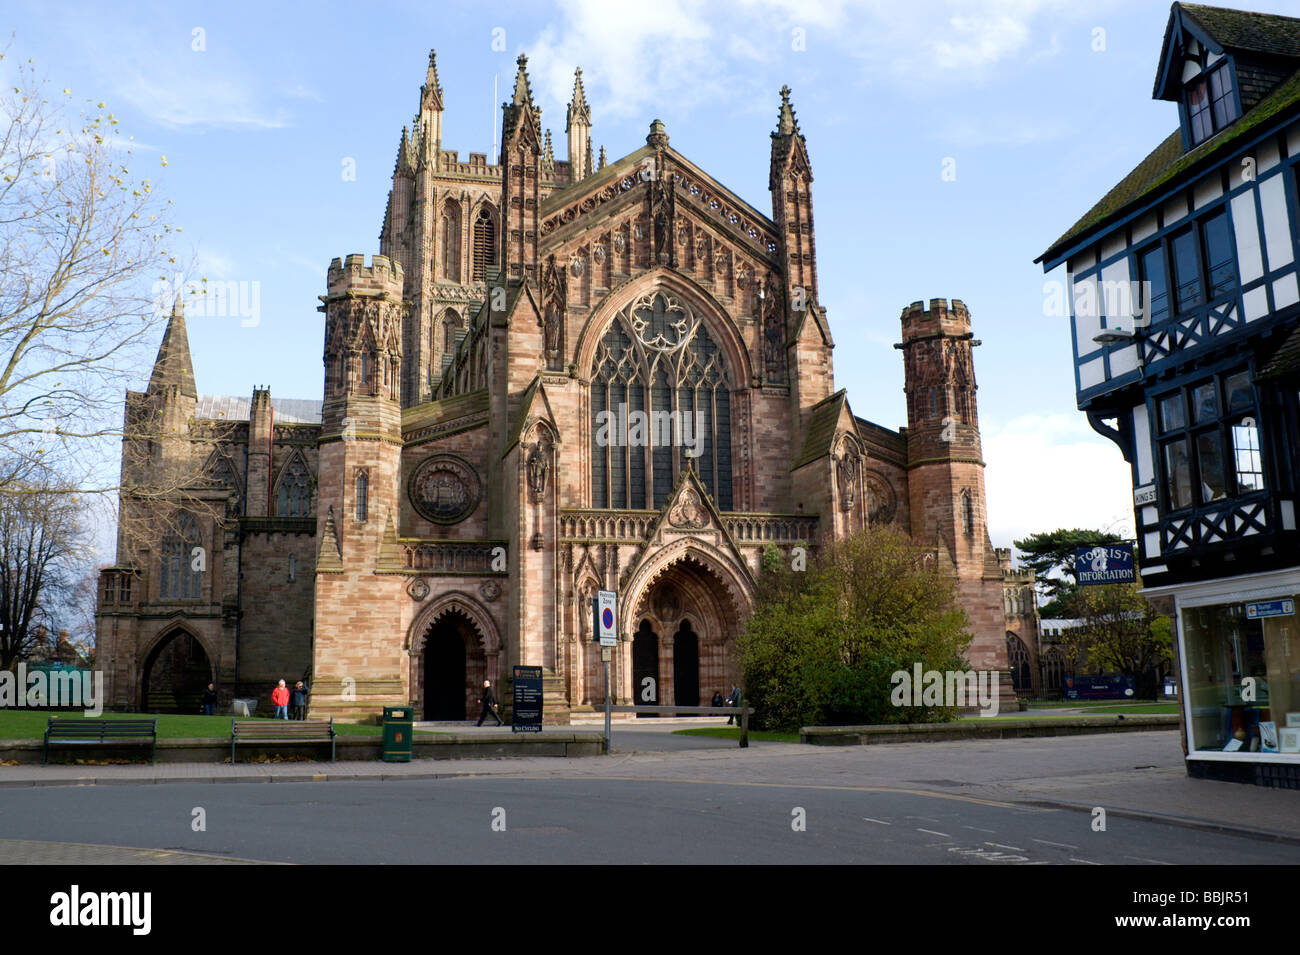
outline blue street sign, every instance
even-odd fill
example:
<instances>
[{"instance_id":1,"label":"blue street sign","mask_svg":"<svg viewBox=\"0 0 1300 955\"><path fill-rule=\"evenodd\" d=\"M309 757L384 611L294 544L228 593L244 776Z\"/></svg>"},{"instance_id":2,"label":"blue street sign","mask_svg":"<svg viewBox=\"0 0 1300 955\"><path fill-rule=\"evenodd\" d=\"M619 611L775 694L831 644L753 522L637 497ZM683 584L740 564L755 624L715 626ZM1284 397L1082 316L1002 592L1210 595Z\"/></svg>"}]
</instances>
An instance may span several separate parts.
<instances>
[{"instance_id":1,"label":"blue street sign","mask_svg":"<svg viewBox=\"0 0 1300 955\"><path fill-rule=\"evenodd\" d=\"M1131 545L1085 545L1077 548L1075 554L1075 568L1077 581L1081 585L1093 585L1136 581L1133 551Z\"/></svg>"},{"instance_id":2,"label":"blue street sign","mask_svg":"<svg viewBox=\"0 0 1300 955\"><path fill-rule=\"evenodd\" d=\"M1289 599L1250 603L1246 605L1246 616L1250 619L1254 619L1279 616L1289 616L1294 614L1294 601Z\"/></svg>"}]
</instances>

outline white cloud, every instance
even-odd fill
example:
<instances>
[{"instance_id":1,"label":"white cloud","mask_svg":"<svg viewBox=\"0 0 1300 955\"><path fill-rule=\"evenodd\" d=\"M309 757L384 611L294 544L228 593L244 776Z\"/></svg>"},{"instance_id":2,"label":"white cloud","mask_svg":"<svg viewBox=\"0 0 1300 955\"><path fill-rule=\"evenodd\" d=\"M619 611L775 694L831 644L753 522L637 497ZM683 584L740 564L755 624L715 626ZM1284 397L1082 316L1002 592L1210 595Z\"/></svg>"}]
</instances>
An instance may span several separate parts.
<instances>
[{"instance_id":1,"label":"white cloud","mask_svg":"<svg viewBox=\"0 0 1300 955\"><path fill-rule=\"evenodd\" d=\"M1133 526L1131 471L1115 445L1091 431L1082 413L1023 415L1005 423L983 426L982 441L987 464L985 478L990 536L996 546L1004 547L1032 533L1077 527L1106 529L1131 537Z\"/></svg>"},{"instance_id":2,"label":"white cloud","mask_svg":"<svg viewBox=\"0 0 1300 955\"><path fill-rule=\"evenodd\" d=\"M1017 147L1064 139L1077 133L1063 120L983 113L977 117L958 117L939 129L933 137L938 141L960 146L998 146Z\"/></svg>"}]
</instances>

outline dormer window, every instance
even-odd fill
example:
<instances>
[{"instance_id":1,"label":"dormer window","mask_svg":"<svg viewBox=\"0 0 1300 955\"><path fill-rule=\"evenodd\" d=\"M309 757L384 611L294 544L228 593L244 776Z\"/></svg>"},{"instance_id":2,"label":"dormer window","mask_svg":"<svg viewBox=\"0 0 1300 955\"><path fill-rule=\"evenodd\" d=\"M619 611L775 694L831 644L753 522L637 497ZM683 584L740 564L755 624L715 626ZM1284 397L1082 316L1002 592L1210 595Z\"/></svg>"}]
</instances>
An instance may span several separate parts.
<instances>
[{"instance_id":1,"label":"dormer window","mask_svg":"<svg viewBox=\"0 0 1300 955\"><path fill-rule=\"evenodd\" d=\"M1187 115L1190 143L1195 146L1203 142L1238 118L1236 99L1233 88L1232 71L1229 61L1225 58L1186 84L1184 91L1184 103Z\"/></svg>"}]
</instances>

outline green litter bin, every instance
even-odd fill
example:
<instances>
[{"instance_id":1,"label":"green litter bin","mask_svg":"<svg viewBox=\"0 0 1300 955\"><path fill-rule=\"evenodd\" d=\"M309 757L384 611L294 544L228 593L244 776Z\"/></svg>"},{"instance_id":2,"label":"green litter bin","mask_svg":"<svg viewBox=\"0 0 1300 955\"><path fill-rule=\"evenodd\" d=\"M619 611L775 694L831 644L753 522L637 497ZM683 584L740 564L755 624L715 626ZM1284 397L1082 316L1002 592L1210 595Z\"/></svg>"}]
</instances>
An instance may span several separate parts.
<instances>
[{"instance_id":1,"label":"green litter bin","mask_svg":"<svg viewBox=\"0 0 1300 955\"><path fill-rule=\"evenodd\" d=\"M413 708L409 706L383 707L383 744L382 759L386 762L409 762L412 757L413 727Z\"/></svg>"}]
</instances>

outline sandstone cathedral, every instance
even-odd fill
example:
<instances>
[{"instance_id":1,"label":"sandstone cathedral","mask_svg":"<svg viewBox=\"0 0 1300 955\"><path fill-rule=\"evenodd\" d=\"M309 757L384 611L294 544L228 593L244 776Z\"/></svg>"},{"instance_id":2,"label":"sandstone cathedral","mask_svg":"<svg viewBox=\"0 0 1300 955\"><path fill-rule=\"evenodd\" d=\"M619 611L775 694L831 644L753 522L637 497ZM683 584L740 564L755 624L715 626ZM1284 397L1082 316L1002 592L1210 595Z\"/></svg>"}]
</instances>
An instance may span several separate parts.
<instances>
[{"instance_id":1,"label":"sandstone cathedral","mask_svg":"<svg viewBox=\"0 0 1300 955\"><path fill-rule=\"evenodd\" d=\"M625 703L650 675L662 704L696 705L741 680L735 641L751 606L762 550L814 545L878 523L893 523L935 549L972 624L971 667L1007 672L1010 641L1033 620L1031 585L988 540L970 314L958 300L910 304L900 318L908 426L894 431L856 416L833 378L831 328L818 291L810 157L786 89L782 89L770 163L771 216L757 210L674 149L657 119L643 146L613 162L593 152L590 111L579 70L567 114L567 158L556 159L520 56L511 99L503 107L499 162L443 148L443 94L432 53L415 118L402 132L377 255L336 258L325 273L322 401L277 399L259 387L247 398L198 395L181 304L174 308L146 391L127 393L117 563L101 572L96 632L112 707L197 712L197 694L212 680L223 696L266 697L278 679L310 681L312 714L351 717L409 701L426 720L466 719L484 677L507 687L514 664L543 666L548 723L604 702L603 669L592 635L591 599L599 588L618 592L620 642L614 653L612 696ZM168 494L137 494L161 471L189 475Z\"/></svg>"}]
</instances>

